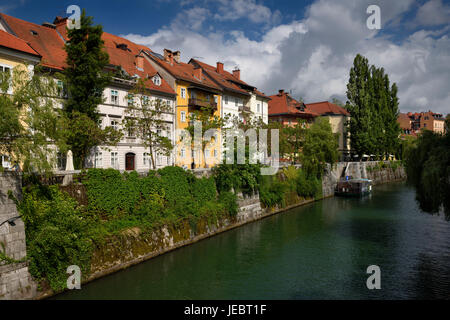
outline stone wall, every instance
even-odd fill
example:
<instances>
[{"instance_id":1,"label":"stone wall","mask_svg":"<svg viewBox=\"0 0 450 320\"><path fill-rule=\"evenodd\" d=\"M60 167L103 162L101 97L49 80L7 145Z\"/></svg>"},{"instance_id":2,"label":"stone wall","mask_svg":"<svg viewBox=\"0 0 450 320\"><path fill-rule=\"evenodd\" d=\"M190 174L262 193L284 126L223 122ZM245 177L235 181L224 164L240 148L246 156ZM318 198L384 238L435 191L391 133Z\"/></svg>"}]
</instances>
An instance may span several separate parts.
<instances>
[{"instance_id":1,"label":"stone wall","mask_svg":"<svg viewBox=\"0 0 450 320\"><path fill-rule=\"evenodd\" d=\"M2 253L12 261L0 261L0 300L19 299L30 299L34 297L36 293L36 285L29 274L26 259L26 253L25 230L23 221L20 219L14 221L15 227L7 223L3 224L0 228L0 249ZM15 173L9 172L0 173L0 224L10 219L19 215L15 204L8 196L8 191L12 191L17 200L21 198L21 176Z\"/></svg>"}]
</instances>

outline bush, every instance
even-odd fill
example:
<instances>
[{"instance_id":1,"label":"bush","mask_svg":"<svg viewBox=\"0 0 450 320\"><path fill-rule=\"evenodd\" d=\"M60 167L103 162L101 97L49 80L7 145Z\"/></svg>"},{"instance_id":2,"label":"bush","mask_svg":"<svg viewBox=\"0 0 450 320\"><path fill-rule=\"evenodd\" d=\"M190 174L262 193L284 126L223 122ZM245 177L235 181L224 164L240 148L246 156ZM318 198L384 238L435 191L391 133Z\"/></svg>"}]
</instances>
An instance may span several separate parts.
<instances>
[{"instance_id":1,"label":"bush","mask_svg":"<svg viewBox=\"0 0 450 320\"><path fill-rule=\"evenodd\" d=\"M222 203L225 209L231 217L232 216L236 216L238 212L237 196L234 193L230 192L222 192L219 196L219 202Z\"/></svg>"},{"instance_id":2,"label":"bush","mask_svg":"<svg viewBox=\"0 0 450 320\"><path fill-rule=\"evenodd\" d=\"M284 197L285 193L289 188L289 183L280 181L277 176L261 176L259 192L260 197L260 201L264 204L265 207L283 206L285 205L285 201Z\"/></svg>"},{"instance_id":3,"label":"bush","mask_svg":"<svg viewBox=\"0 0 450 320\"><path fill-rule=\"evenodd\" d=\"M89 270L92 248L92 242L88 235L89 222L78 207L76 202L66 194L62 193L56 186L48 187L38 185L25 188L23 200L18 207L26 226L27 240L27 251L30 261L29 270L33 277L39 280L46 278L49 282L51 288L57 291L65 288L67 277L66 270L69 265L79 265L83 274L87 274Z\"/></svg>"}]
</instances>

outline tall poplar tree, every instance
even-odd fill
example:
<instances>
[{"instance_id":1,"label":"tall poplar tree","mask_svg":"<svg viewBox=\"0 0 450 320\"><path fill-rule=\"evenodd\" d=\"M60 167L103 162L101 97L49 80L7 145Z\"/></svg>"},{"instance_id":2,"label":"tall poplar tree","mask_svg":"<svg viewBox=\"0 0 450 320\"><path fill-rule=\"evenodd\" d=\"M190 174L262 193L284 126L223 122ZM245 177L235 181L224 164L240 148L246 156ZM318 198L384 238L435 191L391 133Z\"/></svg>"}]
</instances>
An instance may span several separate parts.
<instances>
[{"instance_id":1,"label":"tall poplar tree","mask_svg":"<svg viewBox=\"0 0 450 320\"><path fill-rule=\"evenodd\" d=\"M394 153L398 148L400 129L397 120L399 111L398 107L397 88L395 82L391 87L389 79L383 68L378 68L374 66L369 66L368 59L358 54L354 60L354 64L350 71L349 83L347 85L347 96L348 100L346 106L351 115L351 119L349 125L351 144L353 151L361 157L364 154L373 154L380 158Z\"/></svg>"},{"instance_id":2,"label":"tall poplar tree","mask_svg":"<svg viewBox=\"0 0 450 320\"><path fill-rule=\"evenodd\" d=\"M68 138L68 143L74 155L74 163L76 168L84 167L86 158L93 147L103 143L113 145L120 140L120 135L109 128L102 130L98 125L99 116L97 106L103 102L103 91L111 79L109 73L105 72L105 68L109 63L109 56L104 50L104 43L102 39L103 30L101 25L93 25L93 18L86 15L85 10L82 11L80 29L68 29L68 41L65 46L67 54L67 68L62 72L67 85L68 93L68 99L65 104L64 109L70 122L71 133Z\"/></svg>"}]
</instances>

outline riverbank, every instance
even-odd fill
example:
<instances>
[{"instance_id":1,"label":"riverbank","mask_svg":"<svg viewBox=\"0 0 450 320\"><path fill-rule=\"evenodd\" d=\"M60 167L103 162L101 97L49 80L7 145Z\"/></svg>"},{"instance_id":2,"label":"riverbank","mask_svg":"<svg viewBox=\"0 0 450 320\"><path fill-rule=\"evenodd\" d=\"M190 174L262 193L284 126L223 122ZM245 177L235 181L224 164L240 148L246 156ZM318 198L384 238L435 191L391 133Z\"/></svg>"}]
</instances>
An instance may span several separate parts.
<instances>
[{"instance_id":1,"label":"riverbank","mask_svg":"<svg viewBox=\"0 0 450 320\"><path fill-rule=\"evenodd\" d=\"M331 197L250 223L188 246L181 248L82 286L82 290L73 290L51 298L55 300L214 300L290 300L331 299L335 300L384 299L447 299L450 288L450 261L448 255L450 240L450 224L441 216L427 214L419 209L415 200L415 189L401 181L376 186L370 196L359 198ZM366 272L368 265L378 265L381 270L381 290L368 290L366 286L368 276Z\"/></svg>"},{"instance_id":2,"label":"riverbank","mask_svg":"<svg viewBox=\"0 0 450 320\"><path fill-rule=\"evenodd\" d=\"M323 190L321 197L314 199L306 199L296 196L289 197L290 201L284 207L262 208L258 194L247 197L240 194L238 202L239 210L236 217L219 219L216 223L211 223L204 219L200 219L194 226L186 220L176 226L165 226L148 234L137 228L132 228L121 234L112 238L107 242L95 248L91 264L90 276L82 282L84 284L125 269L134 265L177 249L216 235L288 210L332 196L328 191L331 184L335 183L347 165L339 164L335 168L329 170L323 178L322 186ZM373 179L375 184L381 184L405 179L405 173L401 166L394 168L374 162L368 162L359 166L363 176L367 168L372 168L367 171L368 179ZM38 293L35 299L45 299L55 294L50 288Z\"/></svg>"}]
</instances>

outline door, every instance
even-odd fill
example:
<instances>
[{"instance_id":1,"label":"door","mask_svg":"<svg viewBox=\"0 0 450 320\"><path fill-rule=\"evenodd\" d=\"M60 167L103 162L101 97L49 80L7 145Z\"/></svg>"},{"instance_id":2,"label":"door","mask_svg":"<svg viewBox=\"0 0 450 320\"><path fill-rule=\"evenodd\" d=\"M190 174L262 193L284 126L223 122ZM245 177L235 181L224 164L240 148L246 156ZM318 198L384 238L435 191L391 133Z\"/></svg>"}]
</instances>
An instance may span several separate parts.
<instances>
[{"instance_id":1,"label":"door","mask_svg":"<svg viewBox=\"0 0 450 320\"><path fill-rule=\"evenodd\" d=\"M126 154L126 169L127 171L131 171L135 170L135 154L131 153L127 153L129 154Z\"/></svg>"}]
</instances>

